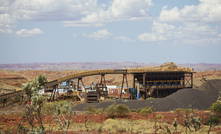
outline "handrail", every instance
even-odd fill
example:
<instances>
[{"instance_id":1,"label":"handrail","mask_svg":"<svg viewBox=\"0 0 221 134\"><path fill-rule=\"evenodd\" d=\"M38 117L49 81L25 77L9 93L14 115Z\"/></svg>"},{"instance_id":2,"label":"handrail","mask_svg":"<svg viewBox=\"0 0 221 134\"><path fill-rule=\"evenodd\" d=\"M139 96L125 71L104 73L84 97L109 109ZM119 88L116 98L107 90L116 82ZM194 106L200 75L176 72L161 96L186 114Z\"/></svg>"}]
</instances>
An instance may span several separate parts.
<instances>
[{"instance_id":1,"label":"handrail","mask_svg":"<svg viewBox=\"0 0 221 134\"><path fill-rule=\"evenodd\" d=\"M1 95L0 96L0 100L1 100L9 98L23 94L24 94L24 91L20 90L21 91L17 91L5 94Z\"/></svg>"},{"instance_id":2,"label":"handrail","mask_svg":"<svg viewBox=\"0 0 221 134\"><path fill-rule=\"evenodd\" d=\"M87 76L95 75L110 74L132 74L137 73L154 72L183 72L188 73L193 72L192 68L188 68L184 67L183 68L175 66L170 66L166 67L164 66L162 67L145 67L122 69L109 69L91 70L85 71L74 74L69 75L55 80L53 80L47 83L46 86L47 87L53 86L58 84L59 83L70 80L71 79L81 78Z\"/></svg>"}]
</instances>

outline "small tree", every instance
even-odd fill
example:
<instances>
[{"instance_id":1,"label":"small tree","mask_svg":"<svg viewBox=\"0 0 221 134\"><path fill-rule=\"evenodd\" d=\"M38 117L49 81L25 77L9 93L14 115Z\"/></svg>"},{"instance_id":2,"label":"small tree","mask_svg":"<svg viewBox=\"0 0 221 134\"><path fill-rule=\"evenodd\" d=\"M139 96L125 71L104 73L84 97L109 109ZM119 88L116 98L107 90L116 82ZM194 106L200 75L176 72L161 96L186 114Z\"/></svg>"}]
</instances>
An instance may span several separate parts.
<instances>
[{"instance_id":1,"label":"small tree","mask_svg":"<svg viewBox=\"0 0 221 134\"><path fill-rule=\"evenodd\" d=\"M174 128L175 126L175 130L177 133L177 130L178 122L176 118L175 119L173 123Z\"/></svg>"},{"instance_id":2,"label":"small tree","mask_svg":"<svg viewBox=\"0 0 221 134\"><path fill-rule=\"evenodd\" d=\"M184 125L186 128L186 134L187 134L187 129L188 127L191 132L190 125L190 124L188 120L185 115L183 117L184 121Z\"/></svg>"},{"instance_id":3,"label":"small tree","mask_svg":"<svg viewBox=\"0 0 221 134\"><path fill-rule=\"evenodd\" d=\"M220 118L215 117L212 112L210 115L210 117L207 122L208 125L210 125L208 132L208 134L209 134L209 133L211 130L213 126L218 125L219 121L220 123Z\"/></svg>"},{"instance_id":4,"label":"small tree","mask_svg":"<svg viewBox=\"0 0 221 134\"><path fill-rule=\"evenodd\" d=\"M190 122L193 127L194 127L195 131L196 131L200 128L201 124L201 119L198 115L198 117L194 117L192 113L190 115Z\"/></svg>"},{"instance_id":5,"label":"small tree","mask_svg":"<svg viewBox=\"0 0 221 134\"><path fill-rule=\"evenodd\" d=\"M33 129L32 128L31 133L37 132L35 131L40 132L44 133L43 132L45 131L43 125L41 116L41 112L42 108L45 98L41 95L37 94L37 90L38 92L39 90L44 88L44 87L47 82L47 77L44 75L39 75L30 82L32 83L25 84L22 89L24 90L26 95L28 96L29 100L32 100L32 106L29 106L32 108L28 108L33 110L30 111L29 109L29 112L37 112L39 119L40 124L40 128L39 127L35 128L37 129ZM40 129L41 129L42 130L38 130Z\"/></svg>"},{"instance_id":6,"label":"small tree","mask_svg":"<svg viewBox=\"0 0 221 134\"><path fill-rule=\"evenodd\" d=\"M76 113L75 111L73 115L72 113L74 112L72 111L73 103L71 102L66 103L68 102L64 103L60 103L56 105L56 103L54 106L55 112L53 117L55 121L59 124L61 130L63 130L65 134L66 134L70 124L71 120L74 115L76 115ZM67 117L64 116L67 115Z\"/></svg>"}]
</instances>

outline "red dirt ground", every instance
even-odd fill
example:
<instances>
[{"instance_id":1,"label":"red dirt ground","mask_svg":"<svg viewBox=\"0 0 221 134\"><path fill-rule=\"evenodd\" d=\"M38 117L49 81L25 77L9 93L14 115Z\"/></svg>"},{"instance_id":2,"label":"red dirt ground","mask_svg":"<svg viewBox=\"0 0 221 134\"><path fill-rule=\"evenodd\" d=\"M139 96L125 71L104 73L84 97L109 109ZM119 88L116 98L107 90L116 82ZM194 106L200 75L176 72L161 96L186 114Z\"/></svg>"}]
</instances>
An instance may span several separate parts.
<instances>
[{"instance_id":1,"label":"red dirt ground","mask_svg":"<svg viewBox=\"0 0 221 134\"><path fill-rule=\"evenodd\" d=\"M119 119L124 119L128 118L130 120L149 119L154 119L154 118L157 114L161 114L165 117L162 119L160 119L160 122L165 122L171 124L174 120L176 117L179 124L183 123L183 115L172 112L154 112L155 116L152 115L154 114L150 114L146 116L143 116L137 113L132 112L128 117L116 117ZM28 122L22 116L14 115L10 115L2 114L0 117L0 126L4 126L3 127L2 129L5 131L9 128L11 128L12 132L16 130L18 125L21 121L25 123L26 122ZM87 116L88 120L99 123L103 122L108 118L103 114L92 114ZM201 123L204 124L205 124L209 117L209 112L207 111L198 111L193 114L197 114L194 116L200 116L202 119ZM72 118L72 123L85 123L86 119L84 114L80 115L77 115ZM43 116L42 120L43 120L44 125L48 126L51 123L56 124L53 119L51 115L47 115L49 116ZM181 113L184 114L186 113ZM200 114L202 115L197 115Z\"/></svg>"}]
</instances>

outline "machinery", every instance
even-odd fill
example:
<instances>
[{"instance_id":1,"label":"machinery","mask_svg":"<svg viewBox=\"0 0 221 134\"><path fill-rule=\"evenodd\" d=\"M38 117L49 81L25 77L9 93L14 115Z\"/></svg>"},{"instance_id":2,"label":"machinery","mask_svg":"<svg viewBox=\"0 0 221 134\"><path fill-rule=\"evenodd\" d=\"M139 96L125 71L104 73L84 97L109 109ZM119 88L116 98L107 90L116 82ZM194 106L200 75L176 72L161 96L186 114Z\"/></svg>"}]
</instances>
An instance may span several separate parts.
<instances>
[{"instance_id":1,"label":"machinery","mask_svg":"<svg viewBox=\"0 0 221 134\"><path fill-rule=\"evenodd\" d=\"M202 81L204 83L208 80L206 76L204 74L202 77L201 75L200 81Z\"/></svg>"},{"instance_id":2,"label":"machinery","mask_svg":"<svg viewBox=\"0 0 221 134\"><path fill-rule=\"evenodd\" d=\"M105 85L106 84L101 84L102 83L98 84L95 84L97 85L93 84L91 86L91 90L87 90L86 93L86 101L87 103L91 103L98 102L100 100L102 100L107 99L108 95L107 88Z\"/></svg>"},{"instance_id":3,"label":"machinery","mask_svg":"<svg viewBox=\"0 0 221 134\"><path fill-rule=\"evenodd\" d=\"M85 90L85 101L88 102L98 102L99 99L105 99L107 96L107 92L105 88L105 75L108 74L122 74L123 76L122 84L121 88L120 97L121 98L125 95L122 95L124 81L125 79L127 84L127 88L128 90L128 86L127 75L133 75L133 84L132 88L136 88L135 85L135 79L140 86L139 89L137 87L137 94L136 96L135 93L134 89L130 91L133 95L132 97L135 98L137 95L137 99L141 98L145 99L149 97L164 97L175 92L180 89L185 88L192 88L193 84L193 73L194 73L192 68L182 67L177 66L174 62L169 62L157 67L135 67L123 69L108 69L92 70L82 71L78 73L73 74L48 82L45 87L52 87L53 91L57 89L59 84L66 81L66 82L70 81L74 79L77 79L76 84L76 88L79 92L80 80ZM94 75L101 75L101 80L100 84L96 84L96 89L94 89L93 84L91 89L86 89L81 78L89 76L93 76ZM102 80L104 80L103 82L102 84Z\"/></svg>"}]
</instances>

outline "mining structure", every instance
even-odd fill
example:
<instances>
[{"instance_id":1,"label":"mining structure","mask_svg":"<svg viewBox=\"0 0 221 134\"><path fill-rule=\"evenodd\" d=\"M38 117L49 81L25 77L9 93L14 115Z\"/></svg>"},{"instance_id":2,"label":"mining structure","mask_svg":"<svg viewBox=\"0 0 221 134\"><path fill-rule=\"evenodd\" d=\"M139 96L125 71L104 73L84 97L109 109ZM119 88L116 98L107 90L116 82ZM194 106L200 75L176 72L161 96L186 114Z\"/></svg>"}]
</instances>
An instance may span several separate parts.
<instances>
[{"instance_id":1,"label":"mining structure","mask_svg":"<svg viewBox=\"0 0 221 134\"><path fill-rule=\"evenodd\" d=\"M57 88L60 83L64 82L68 82L74 79L78 79L78 84L74 86L78 87L77 90L79 89L79 82L81 81L82 85L84 86L82 79L82 77L85 77L95 75L101 75L101 79L100 84L102 84L102 88L98 88L93 94L95 95L97 94L95 102L98 102L99 99L101 99L99 93L103 92L104 86L106 90L107 90L106 85L105 78L105 74L122 74L123 76L121 91L119 97L122 98L122 91L125 80L126 80L128 98L131 99L146 99L150 97L157 98L161 98L169 95L183 88L192 88L193 86L193 74L194 72L192 68L182 67L177 66L174 62L169 62L157 67L139 67L123 69L111 69L91 70L85 71L64 77L51 81L47 83L46 88L51 87L52 87L54 91L53 92L55 93ZM128 88L127 74L128 75L133 75L133 86L132 88ZM88 102L88 99L87 94L91 94L91 92L88 92L86 88L83 88L86 90L83 93L85 97L84 101ZM103 95L104 98L108 98L107 91L105 92L105 96Z\"/></svg>"}]
</instances>

